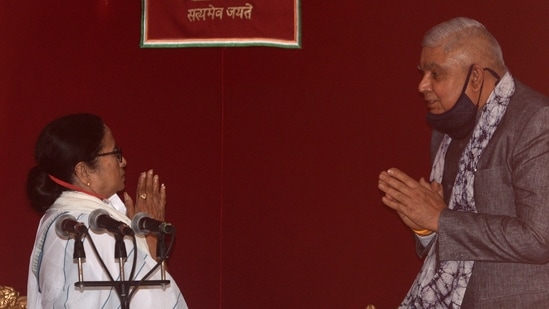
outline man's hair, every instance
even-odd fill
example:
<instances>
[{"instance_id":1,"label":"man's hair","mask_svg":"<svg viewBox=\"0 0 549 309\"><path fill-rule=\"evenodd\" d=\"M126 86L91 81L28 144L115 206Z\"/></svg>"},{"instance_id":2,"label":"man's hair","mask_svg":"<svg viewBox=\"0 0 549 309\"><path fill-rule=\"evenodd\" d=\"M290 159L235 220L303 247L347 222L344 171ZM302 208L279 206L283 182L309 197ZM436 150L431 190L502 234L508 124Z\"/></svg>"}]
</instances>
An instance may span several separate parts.
<instances>
[{"instance_id":1,"label":"man's hair","mask_svg":"<svg viewBox=\"0 0 549 309\"><path fill-rule=\"evenodd\" d=\"M486 29L484 25L477 21L469 18L462 17L458 17L439 24L434 27L426 33L423 39L422 47L435 47L442 46L446 54L451 54L460 64L465 69L475 63L481 65L497 70L506 70L500 45L492 34Z\"/></svg>"}]
</instances>

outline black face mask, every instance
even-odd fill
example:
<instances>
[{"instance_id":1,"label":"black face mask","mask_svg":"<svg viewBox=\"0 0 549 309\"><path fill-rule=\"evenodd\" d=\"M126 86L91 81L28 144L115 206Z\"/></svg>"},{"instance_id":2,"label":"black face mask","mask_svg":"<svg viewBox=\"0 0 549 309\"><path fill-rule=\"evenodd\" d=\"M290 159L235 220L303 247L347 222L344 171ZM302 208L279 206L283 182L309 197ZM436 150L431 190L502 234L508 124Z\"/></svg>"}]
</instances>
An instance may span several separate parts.
<instances>
[{"instance_id":1,"label":"black face mask","mask_svg":"<svg viewBox=\"0 0 549 309\"><path fill-rule=\"evenodd\" d=\"M430 126L439 131L448 135L454 139L461 139L467 136L471 132L475 125L478 108L478 101L476 106L465 93L472 72L473 66L471 66L467 75L463 89L454 106L449 110L440 114L427 113L427 121ZM494 71L488 68L484 68L496 78L498 83L500 78ZM481 94L484 82L483 79L480 92ZM480 94L479 95L479 102L480 100Z\"/></svg>"}]
</instances>

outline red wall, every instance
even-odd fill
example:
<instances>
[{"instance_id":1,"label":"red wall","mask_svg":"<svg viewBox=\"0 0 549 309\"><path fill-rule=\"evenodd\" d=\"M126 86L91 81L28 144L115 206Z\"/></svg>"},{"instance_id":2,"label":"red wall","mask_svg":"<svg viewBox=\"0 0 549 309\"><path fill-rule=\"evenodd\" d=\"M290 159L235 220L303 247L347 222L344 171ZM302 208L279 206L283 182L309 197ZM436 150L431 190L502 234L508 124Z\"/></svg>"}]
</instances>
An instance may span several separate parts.
<instances>
[{"instance_id":1,"label":"red wall","mask_svg":"<svg viewBox=\"0 0 549 309\"><path fill-rule=\"evenodd\" d=\"M422 262L414 254L412 235L395 214L381 205L376 185L379 171L396 165L415 177L428 176L429 130L422 120L425 112L416 86L420 76L416 70L422 34L436 23L461 14L481 20L500 40L509 68L516 77L549 95L548 63L549 37L548 3L541 1L502 2L496 1L302 1L302 50L259 47L237 48L139 49L141 6L140 1L37 1L4 1L0 10L0 160L2 203L5 209L0 226L2 254L0 266L0 284L26 290L27 265L39 216L30 209L24 193L26 174L33 164L32 152L36 137L43 126L53 118L68 113L85 111L100 114L111 128L127 159L127 189L133 194L138 173L154 167L168 187L168 218L178 229L178 240L169 265L191 308L363 308L370 302L381 308L395 308L407 290Z\"/></svg>"}]
</instances>

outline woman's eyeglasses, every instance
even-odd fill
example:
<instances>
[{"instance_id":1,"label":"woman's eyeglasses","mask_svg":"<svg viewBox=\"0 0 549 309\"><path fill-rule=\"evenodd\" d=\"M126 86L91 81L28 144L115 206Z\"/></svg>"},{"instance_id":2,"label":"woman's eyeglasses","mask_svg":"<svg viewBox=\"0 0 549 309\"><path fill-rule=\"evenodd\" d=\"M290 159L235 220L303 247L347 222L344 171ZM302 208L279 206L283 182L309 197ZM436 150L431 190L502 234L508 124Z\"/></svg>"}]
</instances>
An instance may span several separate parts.
<instances>
[{"instance_id":1,"label":"woman's eyeglasses","mask_svg":"<svg viewBox=\"0 0 549 309\"><path fill-rule=\"evenodd\" d=\"M122 163L123 159L122 151L121 148L118 148L110 152L103 153L97 154L97 157L101 156L114 155L115 155L120 163Z\"/></svg>"}]
</instances>

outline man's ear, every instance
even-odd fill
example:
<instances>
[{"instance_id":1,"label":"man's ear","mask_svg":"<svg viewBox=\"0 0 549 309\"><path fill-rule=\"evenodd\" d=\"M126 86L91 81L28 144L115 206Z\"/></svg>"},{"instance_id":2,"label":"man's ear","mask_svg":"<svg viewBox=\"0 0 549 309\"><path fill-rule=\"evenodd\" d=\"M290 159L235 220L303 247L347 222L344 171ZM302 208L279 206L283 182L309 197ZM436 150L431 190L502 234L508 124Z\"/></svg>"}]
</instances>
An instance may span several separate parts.
<instances>
[{"instance_id":1,"label":"man's ear","mask_svg":"<svg viewBox=\"0 0 549 309\"><path fill-rule=\"evenodd\" d=\"M90 170L89 166L85 163L84 162L80 162L75 166L74 170L76 178L76 181L82 184L89 186L90 180Z\"/></svg>"},{"instance_id":2,"label":"man's ear","mask_svg":"<svg viewBox=\"0 0 549 309\"><path fill-rule=\"evenodd\" d=\"M470 79L471 89L475 92L477 92L481 90L482 86L485 76L484 77L485 72L483 68L477 65L474 65L471 74Z\"/></svg>"}]
</instances>

